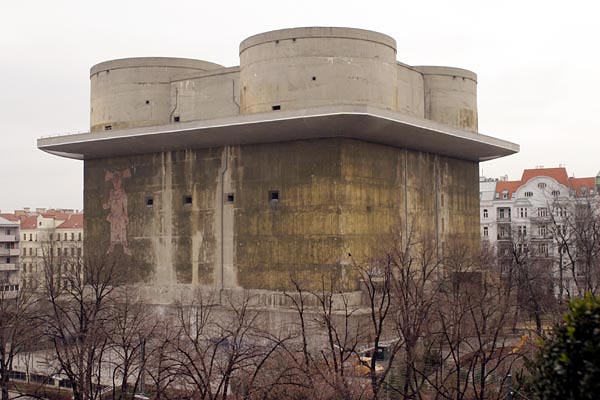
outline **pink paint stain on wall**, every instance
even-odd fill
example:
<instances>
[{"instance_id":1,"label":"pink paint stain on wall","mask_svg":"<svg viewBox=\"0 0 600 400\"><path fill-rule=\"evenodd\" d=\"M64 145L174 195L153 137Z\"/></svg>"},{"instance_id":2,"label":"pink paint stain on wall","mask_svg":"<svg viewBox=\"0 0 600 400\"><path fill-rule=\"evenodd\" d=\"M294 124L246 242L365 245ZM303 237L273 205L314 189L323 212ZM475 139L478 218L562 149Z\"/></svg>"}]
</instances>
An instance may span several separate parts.
<instances>
[{"instance_id":1,"label":"pink paint stain on wall","mask_svg":"<svg viewBox=\"0 0 600 400\"><path fill-rule=\"evenodd\" d=\"M127 195L123 188L123 178L131 178L131 173L129 168L119 171L105 171L105 182L112 182L112 187L109 191L108 200L103 204L103 208L110 210L109 215L105 218L110 224L110 245L106 253L111 253L114 249L115 245L121 245L126 255L131 255L127 240L127 226L129 221L128 216L127 203Z\"/></svg>"}]
</instances>

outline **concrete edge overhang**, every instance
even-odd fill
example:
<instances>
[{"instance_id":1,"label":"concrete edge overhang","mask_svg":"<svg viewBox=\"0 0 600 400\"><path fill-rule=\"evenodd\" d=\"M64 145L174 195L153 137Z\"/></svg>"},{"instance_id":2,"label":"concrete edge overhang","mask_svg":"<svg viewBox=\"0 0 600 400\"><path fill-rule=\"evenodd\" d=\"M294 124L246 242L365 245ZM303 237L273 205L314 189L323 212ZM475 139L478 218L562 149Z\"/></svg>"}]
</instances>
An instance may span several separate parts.
<instances>
[{"instance_id":1,"label":"concrete edge overhang","mask_svg":"<svg viewBox=\"0 0 600 400\"><path fill-rule=\"evenodd\" d=\"M304 109L232 116L224 118L175 123L167 125L108 131L39 138L37 144L39 149L54 155L76 159L88 159L134 155L195 148L206 148L230 145L240 145L324 138L347 138L444 155L449 157L474 161L485 161L514 154L519 151L519 145L492 137L455 128L428 120L367 106L355 105L338 105Z\"/></svg>"}]
</instances>

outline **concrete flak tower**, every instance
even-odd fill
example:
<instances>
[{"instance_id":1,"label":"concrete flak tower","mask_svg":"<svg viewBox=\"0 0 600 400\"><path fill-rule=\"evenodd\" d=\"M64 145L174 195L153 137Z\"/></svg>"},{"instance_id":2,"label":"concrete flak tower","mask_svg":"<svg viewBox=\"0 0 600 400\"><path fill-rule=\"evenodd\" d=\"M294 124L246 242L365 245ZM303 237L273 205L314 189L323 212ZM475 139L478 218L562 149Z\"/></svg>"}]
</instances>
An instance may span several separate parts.
<instances>
[{"instance_id":1,"label":"concrete flak tower","mask_svg":"<svg viewBox=\"0 0 600 400\"><path fill-rule=\"evenodd\" d=\"M459 239L476 246L479 239L478 162L517 153L519 146L478 133L476 74L460 68L424 66L415 67L396 61L396 40L382 33L350 28L309 27L278 30L249 37L240 44L240 66L225 67L205 61L173 58L137 58L107 61L91 69L91 129L86 133L38 140L39 148L50 153L84 160L84 192L86 240L127 259L132 279L153 286L208 285L224 289L235 288L279 290L289 288L291 275L316 289L323 275L332 276L350 291L358 286L351 265L381 256L397 235L417 231L434 240L441 252L451 240Z\"/></svg>"}]
</instances>

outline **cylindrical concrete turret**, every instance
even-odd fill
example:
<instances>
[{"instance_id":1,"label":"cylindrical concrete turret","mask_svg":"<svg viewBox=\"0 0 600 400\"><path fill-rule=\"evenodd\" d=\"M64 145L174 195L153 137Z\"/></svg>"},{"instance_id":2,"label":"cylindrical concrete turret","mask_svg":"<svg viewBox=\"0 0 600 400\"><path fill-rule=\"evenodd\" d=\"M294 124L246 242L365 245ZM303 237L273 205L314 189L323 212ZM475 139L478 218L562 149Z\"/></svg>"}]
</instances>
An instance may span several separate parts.
<instances>
[{"instance_id":1,"label":"cylindrical concrete turret","mask_svg":"<svg viewBox=\"0 0 600 400\"><path fill-rule=\"evenodd\" d=\"M240 44L241 113L252 113L304 108L334 104L366 104L385 109L396 110L395 82L396 78L396 43L394 39L384 34L366 30L347 28L308 27L272 31L249 37Z\"/></svg>"},{"instance_id":2,"label":"cylindrical concrete turret","mask_svg":"<svg viewBox=\"0 0 600 400\"><path fill-rule=\"evenodd\" d=\"M477 105L477 74L464 69L449 67L427 66L413 67L423 74L425 94L425 117L432 120L459 128L477 132L478 128Z\"/></svg>"},{"instance_id":3,"label":"cylindrical concrete turret","mask_svg":"<svg viewBox=\"0 0 600 400\"><path fill-rule=\"evenodd\" d=\"M171 116L172 108L170 96L170 82L179 76L192 73L222 68L220 65L200 60L177 58L149 57L147 58L131 58L114 60L101 63L92 67L90 72L91 90L91 116L90 121L91 131L101 131L167 124L171 122Z\"/></svg>"}]
</instances>

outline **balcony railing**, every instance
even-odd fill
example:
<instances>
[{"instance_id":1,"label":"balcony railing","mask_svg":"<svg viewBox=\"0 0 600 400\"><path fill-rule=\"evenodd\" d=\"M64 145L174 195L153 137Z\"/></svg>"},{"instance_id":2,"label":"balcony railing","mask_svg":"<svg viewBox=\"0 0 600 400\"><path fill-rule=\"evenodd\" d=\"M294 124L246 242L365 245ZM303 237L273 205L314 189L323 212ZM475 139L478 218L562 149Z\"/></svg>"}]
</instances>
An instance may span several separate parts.
<instances>
[{"instance_id":1,"label":"balcony railing","mask_svg":"<svg viewBox=\"0 0 600 400\"><path fill-rule=\"evenodd\" d=\"M498 216L497 218L497 222L499 223L506 222L511 222L511 216L503 216L505 217Z\"/></svg>"},{"instance_id":2,"label":"balcony railing","mask_svg":"<svg viewBox=\"0 0 600 400\"><path fill-rule=\"evenodd\" d=\"M538 241L550 241L554 239L553 235L549 234L543 235L536 234L531 236L531 240Z\"/></svg>"},{"instance_id":3,"label":"balcony railing","mask_svg":"<svg viewBox=\"0 0 600 400\"><path fill-rule=\"evenodd\" d=\"M531 222L539 223L543 223L551 221L551 217L550 215L542 216L537 215L530 217L530 219Z\"/></svg>"},{"instance_id":4,"label":"balcony railing","mask_svg":"<svg viewBox=\"0 0 600 400\"><path fill-rule=\"evenodd\" d=\"M16 236L17 235L0 235L0 242L15 242L18 240Z\"/></svg>"},{"instance_id":5,"label":"balcony railing","mask_svg":"<svg viewBox=\"0 0 600 400\"><path fill-rule=\"evenodd\" d=\"M20 254L20 250L18 249L12 249L0 248L0 256L19 256Z\"/></svg>"},{"instance_id":6,"label":"balcony railing","mask_svg":"<svg viewBox=\"0 0 600 400\"><path fill-rule=\"evenodd\" d=\"M0 300L5 299L5 300L12 299L16 298L18 294L18 290L4 290L0 289Z\"/></svg>"},{"instance_id":7,"label":"balcony railing","mask_svg":"<svg viewBox=\"0 0 600 400\"><path fill-rule=\"evenodd\" d=\"M14 271L18 270L18 266L15 264L0 264L0 271Z\"/></svg>"}]
</instances>

